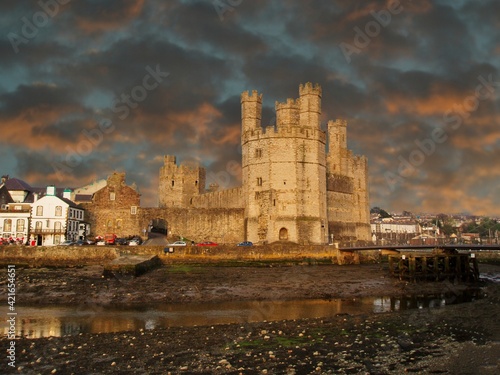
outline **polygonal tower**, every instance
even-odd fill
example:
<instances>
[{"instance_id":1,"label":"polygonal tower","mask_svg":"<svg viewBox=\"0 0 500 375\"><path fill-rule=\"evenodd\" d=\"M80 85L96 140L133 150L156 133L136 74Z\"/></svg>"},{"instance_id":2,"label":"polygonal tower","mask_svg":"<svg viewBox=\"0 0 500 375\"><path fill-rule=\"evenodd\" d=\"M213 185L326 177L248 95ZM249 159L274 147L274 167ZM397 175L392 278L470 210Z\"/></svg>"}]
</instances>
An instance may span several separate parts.
<instances>
[{"instance_id":1,"label":"polygonal tower","mask_svg":"<svg viewBox=\"0 0 500 375\"><path fill-rule=\"evenodd\" d=\"M289 99L283 103L276 103L276 126L267 126L264 132L260 126L260 112L254 111L258 97L258 109L261 109L261 97L255 92L250 97L247 92L242 94L242 147L243 155L242 176L245 199L245 224L247 240L254 242L274 242L280 240L285 240L301 243L324 243L328 240L326 198L326 135L320 128L321 104L321 87L309 83L300 86L298 99Z\"/></svg>"}]
</instances>

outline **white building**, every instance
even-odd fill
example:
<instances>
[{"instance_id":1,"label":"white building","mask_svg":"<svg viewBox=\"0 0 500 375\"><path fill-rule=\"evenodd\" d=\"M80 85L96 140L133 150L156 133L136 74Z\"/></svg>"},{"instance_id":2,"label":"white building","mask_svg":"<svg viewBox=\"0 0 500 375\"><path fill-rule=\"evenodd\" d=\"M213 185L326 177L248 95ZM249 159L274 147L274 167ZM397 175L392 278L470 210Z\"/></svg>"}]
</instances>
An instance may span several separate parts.
<instances>
[{"instance_id":1,"label":"white building","mask_svg":"<svg viewBox=\"0 0 500 375\"><path fill-rule=\"evenodd\" d=\"M27 201L30 194L29 187L26 183L21 180L15 179L8 179L8 176L3 176L0 185L0 241L7 242L26 243L28 236L31 208L31 204Z\"/></svg>"},{"instance_id":2,"label":"white building","mask_svg":"<svg viewBox=\"0 0 500 375\"><path fill-rule=\"evenodd\" d=\"M82 238L81 225L86 225L84 221L84 210L80 208L73 202L69 198L71 194L71 190L65 190L62 197L58 197L54 186L48 186L46 195L32 203L30 234L31 232L31 240L37 244L46 246L57 245L67 240L75 241Z\"/></svg>"},{"instance_id":3,"label":"white building","mask_svg":"<svg viewBox=\"0 0 500 375\"><path fill-rule=\"evenodd\" d=\"M420 227L418 222L410 220L398 221L383 220L377 219L371 221L372 240L377 243L381 242L395 244L407 244L415 236L421 233Z\"/></svg>"}]
</instances>

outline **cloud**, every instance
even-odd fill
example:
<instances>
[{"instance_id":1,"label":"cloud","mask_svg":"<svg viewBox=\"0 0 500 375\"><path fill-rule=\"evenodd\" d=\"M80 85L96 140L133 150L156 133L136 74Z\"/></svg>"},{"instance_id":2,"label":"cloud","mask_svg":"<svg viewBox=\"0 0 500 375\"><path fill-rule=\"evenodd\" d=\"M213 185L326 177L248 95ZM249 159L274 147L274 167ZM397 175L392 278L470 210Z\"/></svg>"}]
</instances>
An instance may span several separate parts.
<instances>
[{"instance_id":1,"label":"cloud","mask_svg":"<svg viewBox=\"0 0 500 375\"><path fill-rule=\"evenodd\" d=\"M348 63L339 47L340 42L354 44L355 28L363 29L393 4L388 0L353 1L339 0L327 2L289 0L284 2L244 1L225 14L222 21L211 1L187 0L174 2L133 0L100 2L96 0L69 3L15 54L7 37L9 32L21 32L21 17L31 17L39 8L35 3L5 2L0 5L0 120L3 169L35 185L54 183L71 186L83 185L117 170L127 171L128 181L137 183L148 205L156 204L157 175L164 154L176 154L179 160L198 160L214 175L227 170L229 162L241 162L240 133L240 92L255 89L263 94L263 126L274 122L274 102L298 97L298 85L305 82L320 83L323 89L323 128L329 119L344 118L348 120L348 144L356 153L368 155L372 204L391 210L467 211L494 214L499 202L494 191L500 182L496 166L500 144L498 125L499 94L481 101L457 129L451 129L443 117L475 93L479 75L500 80L498 20L499 2L495 0L450 2L442 1L400 1L402 9ZM446 127L448 137L411 175L404 178L393 191L388 188L384 173L397 171L400 158L407 158L416 147L416 141L427 139L437 127ZM115 128L60 179L53 166L54 161L64 162L70 152L87 142L84 131L91 131L104 119L110 120ZM124 117L115 110L143 82L148 66L168 72L168 76ZM238 186L241 177L236 173L228 184Z\"/></svg>"}]
</instances>

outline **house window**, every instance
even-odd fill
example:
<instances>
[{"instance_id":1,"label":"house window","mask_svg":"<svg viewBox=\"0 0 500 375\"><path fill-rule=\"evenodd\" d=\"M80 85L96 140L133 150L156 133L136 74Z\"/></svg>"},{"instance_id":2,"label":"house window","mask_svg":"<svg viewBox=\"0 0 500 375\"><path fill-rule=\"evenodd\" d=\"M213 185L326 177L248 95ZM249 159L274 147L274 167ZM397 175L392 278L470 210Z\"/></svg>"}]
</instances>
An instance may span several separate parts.
<instances>
[{"instance_id":1,"label":"house window","mask_svg":"<svg viewBox=\"0 0 500 375\"><path fill-rule=\"evenodd\" d=\"M25 229L25 223L24 219L18 219L16 223L16 227L18 232L23 232Z\"/></svg>"},{"instance_id":2,"label":"house window","mask_svg":"<svg viewBox=\"0 0 500 375\"><path fill-rule=\"evenodd\" d=\"M43 216L43 206L37 206L36 211L36 216Z\"/></svg>"},{"instance_id":3,"label":"house window","mask_svg":"<svg viewBox=\"0 0 500 375\"><path fill-rule=\"evenodd\" d=\"M42 228L42 223L41 221L37 221L35 225L35 229L37 230L41 230Z\"/></svg>"},{"instance_id":4,"label":"house window","mask_svg":"<svg viewBox=\"0 0 500 375\"><path fill-rule=\"evenodd\" d=\"M115 197L115 192L110 192L110 201L115 201L116 195Z\"/></svg>"},{"instance_id":5,"label":"house window","mask_svg":"<svg viewBox=\"0 0 500 375\"><path fill-rule=\"evenodd\" d=\"M108 220L107 223L107 228L108 230L113 228L113 222L112 220Z\"/></svg>"},{"instance_id":6,"label":"house window","mask_svg":"<svg viewBox=\"0 0 500 375\"><path fill-rule=\"evenodd\" d=\"M56 233L61 230L61 222L55 222L54 225L54 229Z\"/></svg>"},{"instance_id":7,"label":"house window","mask_svg":"<svg viewBox=\"0 0 500 375\"><path fill-rule=\"evenodd\" d=\"M255 157L258 158L262 157L262 149L255 149Z\"/></svg>"},{"instance_id":8,"label":"house window","mask_svg":"<svg viewBox=\"0 0 500 375\"><path fill-rule=\"evenodd\" d=\"M62 206L56 206L55 209L55 216L62 216Z\"/></svg>"},{"instance_id":9,"label":"house window","mask_svg":"<svg viewBox=\"0 0 500 375\"><path fill-rule=\"evenodd\" d=\"M262 179L263 178L259 177L257 179L257 186L262 186Z\"/></svg>"},{"instance_id":10,"label":"house window","mask_svg":"<svg viewBox=\"0 0 500 375\"><path fill-rule=\"evenodd\" d=\"M132 215L136 215L137 213L137 206L131 206L131 213Z\"/></svg>"},{"instance_id":11,"label":"house window","mask_svg":"<svg viewBox=\"0 0 500 375\"><path fill-rule=\"evenodd\" d=\"M116 229L121 229L122 227L122 220L120 219L119 218L116 222Z\"/></svg>"},{"instance_id":12,"label":"house window","mask_svg":"<svg viewBox=\"0 0 500 375\"><path fill-rule=\"evenodd\" d=\"M10 232L12 228L12 220L10 219L5 219L4 222L4 232Z\"/></svg>"},{"instance_id":13,"label":"house window","mask_svg":"<svg viewBox=\"0 0 500 375\"><path fill-rule=\"evenodd\" d=\"M57 245L61 243L61 235L57 234L59 235L55 235L54 238L54 244Z\"/></svg>"}]
</instances>

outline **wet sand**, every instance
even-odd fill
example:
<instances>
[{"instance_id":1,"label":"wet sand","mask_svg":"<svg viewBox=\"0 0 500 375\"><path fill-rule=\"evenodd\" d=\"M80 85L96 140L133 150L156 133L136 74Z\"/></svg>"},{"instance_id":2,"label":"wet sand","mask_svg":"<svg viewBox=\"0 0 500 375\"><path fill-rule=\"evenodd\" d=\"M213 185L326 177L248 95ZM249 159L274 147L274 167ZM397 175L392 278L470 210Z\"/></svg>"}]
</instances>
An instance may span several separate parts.
<instances>
[{"instance_id":1,"label":"wet sand","mask_svg":"<svg viewBox=\"0 0 500 375\"><path fill-rule=\"evenodd\" d=\"M500 311L500 290L498 282L484 281L480 285L487 297L473 302L432 309L418 309L379 314L345 314L323 319L305 319L192 327L178 327L130 332L68 336L58 338L18 339L16 345L16 372L26 374L50 373L101 374L107 373L150 374L180 373L189 374L305 374L314 373L355 374L445 373L450 374L499 374L500 332L498 318ZM125 277L103 278L100 266L56 269L17 269L17 303L21 305L74 304L87 307L117 305L131 306L145 304L262 300L328 299L374 296L401 296L406 294L459 293L470 286L448 282L412 284L388 277L386 264L366 265L321 265L254 267L206 267L184 266L162 267L137 278ZM500 266L480 264L482 275L500 274ZM9 341L2 337L1 344L5 347ZM5 358L1 368L7 368Z\"/></svg>"}]
</instances>

